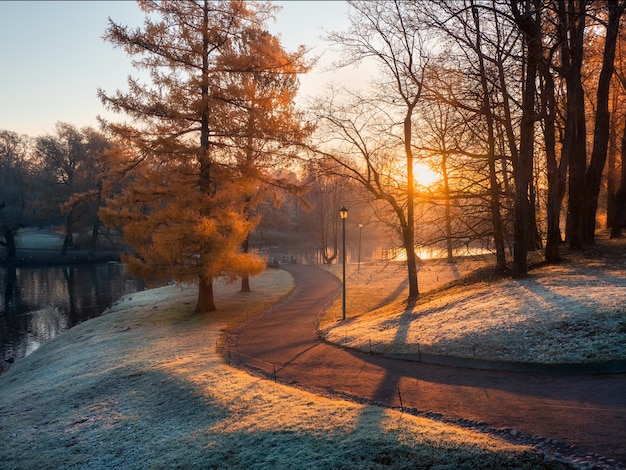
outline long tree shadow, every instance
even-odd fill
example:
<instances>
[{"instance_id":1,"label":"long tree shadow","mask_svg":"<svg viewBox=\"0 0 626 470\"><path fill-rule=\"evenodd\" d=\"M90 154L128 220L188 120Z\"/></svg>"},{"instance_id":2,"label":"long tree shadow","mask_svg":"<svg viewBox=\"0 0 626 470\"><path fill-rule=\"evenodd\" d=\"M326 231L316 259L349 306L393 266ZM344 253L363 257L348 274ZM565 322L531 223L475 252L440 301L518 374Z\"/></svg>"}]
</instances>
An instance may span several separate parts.
<instances>
[{"instance_id":1,"label":"long tree shadow","mask_svg":"<svg viewBox=\"0 0 626 470\"><path fill-rule=\"evenodd\" d=\"M626 397L620 392L626 384L626 373L615 376L556 377L548 375L538 375L475 370L407 362L403 364L381 357L352 352L355 359L364 361L380 370L384 371L371 397L374 403L381 403L429 414L435 410L435 415L462 422L478 417L496 427L504 425L519 427L527 432L537 434L544 428L557 435L551 437L570 438L591 450L604 433L603 426L597 426L597 418L603 419L607 427L626 418ZM524 280L526 284L537 298L528 299L538 308L550 301L567 305L568 298L558 295L534 280ZM407 340L415 303L409 302L397 321L397 328L394 342L403 343ZM540 417L531 419L529 424L523 425L519 410L537 407L541 409ZM623 447L608 443L605 450L619 456L624 452ZM588 422L587 432L569 432L582 420ZM493 406L493 400L509 399L513 398L509 406ZM522 332L528 326L521 323L514 327L519 330L517 336L523 337ZM584 308L583 304L570 302L569 308ZM488 340L488 331L483 338L474 338L479 342ZM433 394L440 394L449 398L441 400ZM449 406L449 402L461 401L459 405ZM623 428L619 435L626 438Z\"/></svg>"},{"instance_id":2,"label":"long tree shadow","mask_svg":"<svg viewBox=\"0 0 626 470\"><path fill-rule=\"evenodd\" d=\"M276 310L262 320L269 326L275 324L281 334L266 337L270 343L260 349L282 351L272 357L280 369L278 380L288 384L294 383L309 390L369 403L412 410L427 416L441 416L452 421L477 420L486 422L493 426L511 426L557 439L571 436L584 444L594 439L605 443L606 425L626 418L626 399L621 392L626 384L626 374L607 376L559 377L458 368L398 360L354 351L319 342L311 325L315 324L319 310L303 311L307 303L299 303L297 310L291 309L287 301L282 307L287 313L280 317L280 323L270 317L281 314ZM301 273L293 271L296 282L309 287L299 292L303 295L306 290L314 297L312 290L327 291L311 277L299 278ZM401 321L401 326L396 333L396 341L406 341L409 329L409 321ZM307 328L292 329L285 324L292 321L309 324ZM405 319L413 314L413 305L407 304L400 318ZM328 273L317 275L337 288L336 282ZM300 348L287 349L281 345L284 340L286 345L298 343ZM623 432L611 438L613 443L624 436ZM609 446L604 448L609 455L616 449ZM260 329L265 337L268 332Z\"/></svg>"},{"instance_id":3,"label":"long tree shadow","mask_svg":"<svg viewBox=\"0 0 626 470\"><path fill-rule=\"evenodd\" d=\"M404 291L408 288L408 278L405 278L392 292L387 295L387 297L382 300L371 309L373 311L385 306L392 302L394 302L402 293Z\"/></svg>"}]
</instances>

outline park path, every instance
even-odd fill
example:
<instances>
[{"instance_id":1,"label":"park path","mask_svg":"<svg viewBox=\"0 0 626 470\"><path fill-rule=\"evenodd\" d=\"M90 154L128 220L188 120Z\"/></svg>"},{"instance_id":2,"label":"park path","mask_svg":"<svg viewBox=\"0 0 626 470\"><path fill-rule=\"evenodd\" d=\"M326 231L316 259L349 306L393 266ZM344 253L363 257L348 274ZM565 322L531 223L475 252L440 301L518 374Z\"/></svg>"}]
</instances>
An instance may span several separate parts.
<instances>
[{"instance_id":1,"label":"park path","mask_svg":"<svg viewBox=\"0 0 626 470\"><path fill-rule=\"evenodd\" d=\"M483 423L493 429L512 429L531 436L540 436L575 446L572 450L563 449L564 456L596 454L626 463L626 374L555 376L460 368L405 361L351 351L320 341L316 333L316 321L322 309L338 295L341 285L336 277L314 266L289 265L284 268L294 276L296 288L288 300L246 324L231 338L229 355L232 363L275 377L282 383L295 384L312 391L397 406L415 409L461 423L468 421Z\"/></svg>"}]
</instances>

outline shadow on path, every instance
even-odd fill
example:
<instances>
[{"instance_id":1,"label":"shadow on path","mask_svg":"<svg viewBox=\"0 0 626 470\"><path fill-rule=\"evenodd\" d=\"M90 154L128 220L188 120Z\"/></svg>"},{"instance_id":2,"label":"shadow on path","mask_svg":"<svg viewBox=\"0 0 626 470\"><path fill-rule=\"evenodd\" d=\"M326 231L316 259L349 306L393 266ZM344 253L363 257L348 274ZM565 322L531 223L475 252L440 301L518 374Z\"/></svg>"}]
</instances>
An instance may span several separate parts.
<instances>
[{"instance_id":1,"label":"shadow on path","mask_svg":"<svg viewBox=\"0 0 626 470\"><path fill-rule=\"evenodd\" d=\"M468 422L485 424L492 429L514 429L529 436L540 436L574 445L576 450L567 451L581 455L598 454L621 461L626 461L626 374L598 375L555 376L469 369L412 362L349 351L320 341L315 328L321 309L336 296L341 284L329 273L311 266L291 265L284 268L293 275L297 286L290 299L249 323L231 338L229 355L234 365L252 367L271 377L274 369L280 382L299 385L312 391L385 406L400 407L400 395L403 408L414 413L437 417L462 424Z\"/></svg>"}]
</instances>

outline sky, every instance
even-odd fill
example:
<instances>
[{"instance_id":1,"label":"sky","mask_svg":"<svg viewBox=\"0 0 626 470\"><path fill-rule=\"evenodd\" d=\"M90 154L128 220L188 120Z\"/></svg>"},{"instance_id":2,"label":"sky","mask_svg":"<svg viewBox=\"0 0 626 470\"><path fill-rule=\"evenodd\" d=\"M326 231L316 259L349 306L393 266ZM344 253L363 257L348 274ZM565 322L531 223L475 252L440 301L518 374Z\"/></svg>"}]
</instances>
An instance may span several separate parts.
<instances>
[{"instance_id":1,"label":"sky","mask_svg":"<svg viewBox=\"0 0 626 470\"><path fill-rule=\"evenodd\" d=\"M97 127L97 116L113 117L103 107L96 94L99 88L111 93L118 89L126 90L126 77L136 74L131 64L131 59L121 50L102 40L110 16L116 23L131 26L141 26L144 16L134 1L0 1L0 128L35 137L55 132L55 122L66 122L79 127L90 126ZM325 31L346 30L348 5L341 1L281 1L274 4L284 7L273 23L268 25L271 32L280 35L284 47L292 52L300 44L312 49L310 54L323 57L314 71L301 78L300 101L321 93L325 84L331 81L362 83L366 77L362 70L348 69L339 73L324 71L333 59L328 44L324 39Z\"/></svg>"}]
</instances>

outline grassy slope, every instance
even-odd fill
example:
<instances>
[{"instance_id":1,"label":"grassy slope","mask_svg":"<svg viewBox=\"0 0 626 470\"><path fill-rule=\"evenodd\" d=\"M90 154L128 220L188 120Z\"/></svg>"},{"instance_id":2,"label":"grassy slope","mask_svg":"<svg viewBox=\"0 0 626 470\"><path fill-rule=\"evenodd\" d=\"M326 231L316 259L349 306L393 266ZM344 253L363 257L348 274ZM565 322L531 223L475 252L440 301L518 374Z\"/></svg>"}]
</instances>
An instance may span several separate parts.
<instances>
[{"instance_id":1,"label":"grassy slope","mask_svg":"<svg viewBox=\"0 0 626 470\"><path fill-rule=\"evenodd\" d=\"M112 468L428 468L436 469L527 468L559 468L557 463L544 463L526 447L515 446L477 433L389 410L328 399L253 377L226 364L216 350L224 331L287 294L293 282L285 272L272 270L253 280L254 294L238 294L236 285L216 288L221 312L211 315L193 315L196 290L167 287L136 294L114 306L108 314L75 327L15 365L0 378L0 466L7 469Z\"/></svg>"},{"instance_id":2,"label":"grassy slope","mask_svg":"<svg viewBox=\"0 0 626 470\"><path fill-rule=\"evenodd\" d=\"M526 362L559 363L600 362L626 358L626 240L600 240L595 248L582 253L566 253L567 261L555 266L540 266L532 270L529 278L516 280L508 278L483 276L476 282L463 282L423 297L414 308L406 309L405 268L401 265L370 264L352 271L346 283L349 321L338 323L341 307L338 302L328 310L320 325L321 333L328 341L367 351L391 353L427 353L484 359ZM425 293L442 281L458 279L486 262L466 260L453 265L443 262L427 262L419 272L420 290Z\"/></svg>"}]
</instances>

